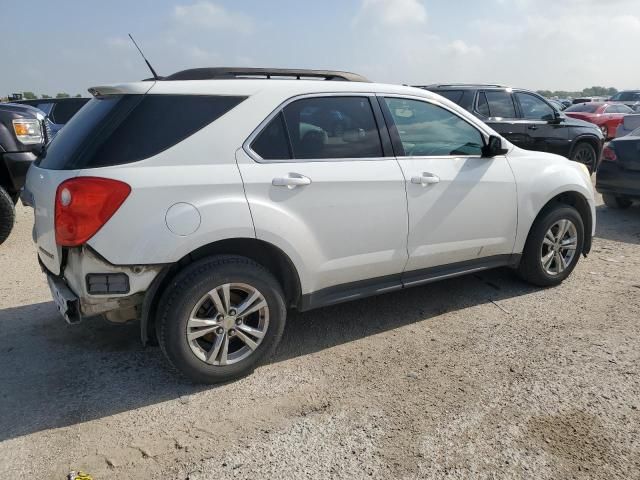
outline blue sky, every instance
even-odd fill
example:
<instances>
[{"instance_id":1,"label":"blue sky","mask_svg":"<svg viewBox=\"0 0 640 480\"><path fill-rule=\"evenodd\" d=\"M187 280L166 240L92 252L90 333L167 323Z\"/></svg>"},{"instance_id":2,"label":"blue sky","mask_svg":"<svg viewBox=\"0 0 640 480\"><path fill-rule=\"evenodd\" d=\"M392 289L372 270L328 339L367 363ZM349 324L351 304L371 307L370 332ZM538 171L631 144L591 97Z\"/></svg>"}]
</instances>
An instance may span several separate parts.
<instances>
[{"instance_id":1,"label":"blue sky","mask_svg":"<svg viewBox=\"0 0 640 480\"><path fill-rule=\"evenodd\" d=\"M640 62L631 54L640 44L640 11L635 0L327 0L319 1L269 0L166 0L58 1L34 0L28 3L0 1L4 40L0 44L0 95L23 90L52 94L62 91L84 94L91 85L137 80L149 76L144 65L125 35L132 31L160 75L195 66L267 66L341 69L355 71L378 81L401 83L467 82L498 82L535 89L580 89L593 85L640 88ZM28 12L36 12L32 21L27 22Z\"/></svg>"}]
</instances>

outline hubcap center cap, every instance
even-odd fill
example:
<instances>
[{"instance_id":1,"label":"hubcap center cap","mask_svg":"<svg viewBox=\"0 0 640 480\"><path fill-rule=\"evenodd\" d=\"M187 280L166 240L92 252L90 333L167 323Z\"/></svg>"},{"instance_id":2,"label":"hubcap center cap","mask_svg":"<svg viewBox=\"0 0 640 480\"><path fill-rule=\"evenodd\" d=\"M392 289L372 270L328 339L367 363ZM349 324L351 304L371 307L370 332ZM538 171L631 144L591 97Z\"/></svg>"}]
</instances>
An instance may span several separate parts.
<instances>
[{"instance_id":1,"label":"hubcap center cap","mask_svg":"<svg viewBox=\"0 0 640 480\"><path fill-rule=\"evenodd\" d=\"M236 316L225 315L221 323L222 325L226 330L234 328L236 324Z\"/></svg>"}]
</instances>

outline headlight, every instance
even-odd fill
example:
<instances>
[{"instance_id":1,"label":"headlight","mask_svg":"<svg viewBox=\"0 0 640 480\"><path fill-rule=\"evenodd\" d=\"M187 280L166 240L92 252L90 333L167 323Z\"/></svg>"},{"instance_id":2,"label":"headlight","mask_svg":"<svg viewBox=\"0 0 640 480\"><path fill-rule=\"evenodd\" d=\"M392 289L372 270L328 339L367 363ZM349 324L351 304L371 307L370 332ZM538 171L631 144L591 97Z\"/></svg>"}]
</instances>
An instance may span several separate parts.
<instances>
[{"instance_id":1,"label":"headlight","mask_svg":"<svg viewBox=\"0 0 640 480\"><path fill-rule=\"evenodd\" d=\"M23 145L32 145L42 143L44 141L41 123L36 119L13 119L13 127L17 138Z\"/></svg>"}]
</instances>

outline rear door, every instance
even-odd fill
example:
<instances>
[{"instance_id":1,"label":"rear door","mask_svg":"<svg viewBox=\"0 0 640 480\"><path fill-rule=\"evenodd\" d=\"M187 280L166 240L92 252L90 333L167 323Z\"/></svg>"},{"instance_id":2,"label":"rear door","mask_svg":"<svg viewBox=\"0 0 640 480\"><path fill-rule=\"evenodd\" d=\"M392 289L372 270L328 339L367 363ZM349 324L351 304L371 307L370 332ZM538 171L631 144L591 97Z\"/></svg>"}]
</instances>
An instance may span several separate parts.
<instances>
[{"instance_id":1,"label":"rear door","mask_svg":"<svg viewBox=\"0 0 640 480\"><path fill-rule=\"evenodd\" d=\"M477 92L473 112L492 128L497 132L514 144L524 149L526 144L525 126L517 117L517 112L512 93L509 91L502 89L500 90L482 90Z\"/></svg>"},{"instance_id":2,"label":"rear door","mask_svg":"<svg viewBox=\"0 0 640 480\"><path fill-rule=\"evenodd\" d=\"M519 91L514 93L514 96L519 109L523 124L525 134L523 148L530 150L540 151L553 153L568 157L570 152L571 144L569 140L569 130L564 122L555 120L555 111L552 106L545 101L540 97L529 92L523 92Z\"/></svg>"},{"instance_id":3,"label":"rear door","mask_svg":"<svg viewBox=\"0 0 640 480\"><path fill-rule=\"evenodd\" d=\"M443 106L416 98L386 96L382 102L397 156L405 176L409 213L409 234L408 243L409 259L404 277L410 285L412 277L420 277L422 270L444 265L480 263L488 261L504 261L512 253L517 225L517 200L515 180L506 157L482 158L481 151L484 144L484 135L476 127Z\"/></svg>"},{"instance_id":4,"label":"rear door","mask_svg":"<svg viewBox=\"0 0 640 480\"><path fill-rule=\"evenodd\" d=\"M287 245L298 255L309 275L301 274L304 293L315 292L332 286L396 275L392 283L399 285L399 278L407 259L407 208L403 174L391 150L388 135L383 139L377 127L383 121L377 104L373 104L367 94L332 95L303 96L293 99L264 122L237 153L237 157L258 238L280 245ZM386 142L388 157L383 146Z\"/></svg>"}]
</instances>

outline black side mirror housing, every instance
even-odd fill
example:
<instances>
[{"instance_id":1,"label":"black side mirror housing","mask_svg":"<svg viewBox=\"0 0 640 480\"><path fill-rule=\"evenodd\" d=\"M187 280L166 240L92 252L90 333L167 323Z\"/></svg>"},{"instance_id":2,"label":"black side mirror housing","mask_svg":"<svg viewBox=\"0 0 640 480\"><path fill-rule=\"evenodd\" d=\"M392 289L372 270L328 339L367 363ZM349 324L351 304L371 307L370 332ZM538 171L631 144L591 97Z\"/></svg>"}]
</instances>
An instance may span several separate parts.
<instances>
[{"instance_id":1,"label":"black side mirror housing","mask_svg":"<svg viewBox=\"0 0 640 480\"><path fill-rule=\"evenodd\" d=\"M500 136L491 135L488 140L487 144L482 148L482 157L492 158L499 155L504 155L509 151L502 147L502 140Z\"/></svg>"}]
</instances>

